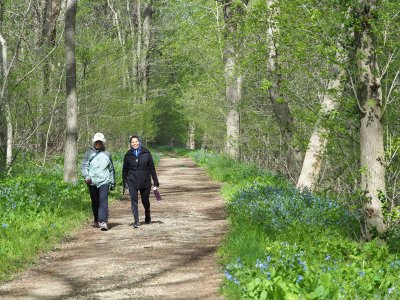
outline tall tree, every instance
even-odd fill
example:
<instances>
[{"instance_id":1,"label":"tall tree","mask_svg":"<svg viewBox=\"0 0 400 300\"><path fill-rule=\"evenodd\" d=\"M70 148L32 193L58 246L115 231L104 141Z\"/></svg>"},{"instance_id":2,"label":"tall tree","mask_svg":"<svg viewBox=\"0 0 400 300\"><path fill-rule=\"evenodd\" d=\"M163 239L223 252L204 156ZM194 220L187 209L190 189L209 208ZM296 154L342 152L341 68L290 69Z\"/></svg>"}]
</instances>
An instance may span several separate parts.
<instances>
[{"instance_id":1,"label":"tall tree","mask_svg":"<svg viewBox=\"0 0 400 300\"><path fill-rule=\"evenodd\" d=\"M242 81L243 79L239 69L240 39L238 29L239 23L244 11L243 5L247 5L248 0L235 1L229 0L222 0L225 25L225 41L223 58L224 62L225 86L227 106L226 125L227 130L226 151L231 157L238 159L240 156L240 146L239 142L240 130L240 114L239 107L242 96Z\"/></svg>"},{"instance_id":2,"label":"tall tree","mask_svg":"<svg viewBox=\"0 0 400 300\"><path fill-rule=\"evenodd\" d=\"M374 24L377 20L377 0L358 0L355 9L356 17L358 21L355 27L356 47L356 57L359 77L357 94L359 103L360 137L361 188L366 200L363 212L363 223L362 230L363 236L366 240L370 240L373 236L372 230L376 230L381 233L387 229L383 219L381 198L384 198L386 193L385 178L384 145L383 140L382 117L382 92L376 53L376 39L374 29Z\"/></svg>"},{"instance_id":3,"label":"tall tree","mask_svg":"<svg viewBox=\"0 0 400 300\"><path fill-rule=\"evenodd\" d=\"M297 182L301 167L303 156L299 148L294 141L295 135L295 128L288 101L282 97L280 93L281 85L281 76L280 63L278 57L278 44L280 32L276 19L276 15L279 13L279 9L276 5L276 0L267 0L270 15L269 22L269 27L267 30L269 51L268 64L268 71L270 78L269 97L273 107L274 113L278 122L282 138L286 156L287 172L292 181Z\"/></svg>"},{"instance_id":4,"label":"tall tree","mask_svg":"<svg viewBox=\"0 0 400 300\"><path fill-rule=\"evenodd\" d=\"M316 123L310 139L303 163L300 175L296 186L301 189L308 188L311 192L315 191L320 176L323 157L326 151L330 129L330 128L323 123L339 105L338 99L342 94L343 89L341 85L341 81L345 75L345 71L342 65L341 53L337 50L336 55L336 59L331 68L331 78L328 79L327 86L322 98L321 108L319 112L320 116ZM339 42L336 48L343 50Z\"/></svg>"},{"instance_id":5,"label":"tall tree","mask_svg":"<svg viewBox=\"0 0 400 300\"><path fill-rule=\"evenodd\" d=\"M138 52L139 58L139 70L138 74L139 74L141 94L141 103L145 103L147 101L148 93L149 71L150 65L148 61L149 59L150 44L151 38L151 28L153 9L152 4L152 0L147 0L145 3L143 15L143 25L141 26L142 32L137 34L142 34L142 44L140 52Z\"/></svg>"},{"instance_id":6,"label":"tall tree","mask_svg":"<svg viewBox=\"0 0 400 300\"><path fill-rule=\"evenodd\" d=\"M65 42L66 64L66 136L64 162L64 182L77 183L77 153L78 125L78 108L76 84L76 69L75 46L75 26L77 6L77 0L67 0L65 15Z\"/></svg>"},{"instance_id":7,"label":"tall tree","mask_svg":"<svg viewBox=\"0 0 400 300\"><path fill-rule=\"evenodd\" d=\"M55 46L56 40L56 25L58 17L60 13L61 5L61 0L46 0L43 17L43 21L42 32L40 40L40 51L42 57L47 56L49 51ZM50 76L52 67L51 56L49 56L44 62L42 68L42 85L40 95L38 100L39 102L39 114L37 119L37 123L38 129L36 134L37 138L38 149L43 152L45 145L45 141L43 132L42 128L43 118L44 117L43 110L44 103L49 91L50 83Z\"/></svg>"}]
</instances>

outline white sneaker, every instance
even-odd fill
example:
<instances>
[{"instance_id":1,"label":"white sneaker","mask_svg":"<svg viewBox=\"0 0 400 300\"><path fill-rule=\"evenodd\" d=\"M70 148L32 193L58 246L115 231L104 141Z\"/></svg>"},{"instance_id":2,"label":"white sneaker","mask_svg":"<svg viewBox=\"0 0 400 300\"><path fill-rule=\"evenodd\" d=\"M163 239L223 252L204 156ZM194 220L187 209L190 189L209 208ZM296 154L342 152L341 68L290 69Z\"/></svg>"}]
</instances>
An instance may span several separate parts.
<instances>
[{"instance_id":1,"label":"white sneaker","mask_svg":"<svg viewBox=\"0 0 400 300\"><path fill-rule=\"evenodd\" d=\"M99 226L102 231L107 231L108 230L107 223L105 222L99 222Z\"/></svg>"}]
</instances>

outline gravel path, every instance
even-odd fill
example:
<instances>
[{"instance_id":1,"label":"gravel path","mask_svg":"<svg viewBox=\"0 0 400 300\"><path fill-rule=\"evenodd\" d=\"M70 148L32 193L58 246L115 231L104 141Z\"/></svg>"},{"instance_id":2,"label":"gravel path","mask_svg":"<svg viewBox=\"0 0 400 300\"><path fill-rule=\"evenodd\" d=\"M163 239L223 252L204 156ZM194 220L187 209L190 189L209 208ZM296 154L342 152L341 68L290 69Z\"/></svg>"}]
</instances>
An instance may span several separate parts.
<instances>
[{"instance_id":1,"label":"gravel path","mask_svg":"<svg viewBox=\"0 0 400 300\"><path fill-rule=\"evenodd\" d=\"M41 263L25 272L17 279L0 286L0 299L225 299L217 294L222 280L221 267L217 262L216 252L227 229L224 210L224 204L219 185L209 180L202 169L195 166L191 159L163 156L157 171L160 183L160 190L163 200L158 203L151 194L152 222L135 229L131 226L133 219L130 209L130 197L125 195L110 207L109 231L105 232L87 225L77 233L72 241L61 245L58 249L46 254ZM144 210L140 203L140 218L144 220Z\"/></svg>"}]
</instances>

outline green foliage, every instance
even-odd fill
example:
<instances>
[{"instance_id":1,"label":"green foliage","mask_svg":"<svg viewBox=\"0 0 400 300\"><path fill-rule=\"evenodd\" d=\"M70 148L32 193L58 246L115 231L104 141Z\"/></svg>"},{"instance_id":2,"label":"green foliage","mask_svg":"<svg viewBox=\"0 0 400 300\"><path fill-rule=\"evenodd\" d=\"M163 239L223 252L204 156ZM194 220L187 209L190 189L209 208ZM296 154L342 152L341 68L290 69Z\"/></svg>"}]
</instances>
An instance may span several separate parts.
<instances>
[{"instance_id":1,"label":"green foliage","mask_svg":"<svg viewBox=\"0 0 400 300\"><path fill-rule=\"evenodd\" d=\"M207 167L207 171L213 179L222 182L234 183L258 181L265 182L273 182L278 185L285 184L283 177L274 175L261 169L255 164L251 163L240 165L231 158L211 152L200 151L196 151L189 154L199 166Z\"/></svg>"}]
</instances>

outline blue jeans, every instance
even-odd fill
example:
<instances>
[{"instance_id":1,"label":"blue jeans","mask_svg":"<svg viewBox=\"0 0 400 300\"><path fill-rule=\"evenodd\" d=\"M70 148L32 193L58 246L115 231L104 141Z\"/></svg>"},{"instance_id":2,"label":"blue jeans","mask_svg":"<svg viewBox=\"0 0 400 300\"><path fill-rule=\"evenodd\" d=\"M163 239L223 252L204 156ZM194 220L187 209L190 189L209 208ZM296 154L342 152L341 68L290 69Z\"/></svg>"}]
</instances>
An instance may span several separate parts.
<instances>
[{"instance_id":1,"label":"blue jeans","mask_svg":"<svg viewBox=\"0 0 400 300\"><path fill-rule=\"evenodd\" d=\"M92 209L94 217L94 221L97 222L108 222L108 198L109 184L104 184L98 188L95 186L88 185L89 190L92 203Z\"/></svg>"},{"instance_id":2,"label":"blue jeans","mask_svg":"<svg viewBox=\"0 0 400 300\"><path fill-rule=\"evenodd\" d=\"M131 208L134 218L135 221L139 222L138 201L138 190L132 187L129 187L129 191L131 198ZM145 210L145 215L150 215L150 203L149 199L150 193L150 187L148 188L140 189L141 200Z\"/></svg>"}]
</instances>

